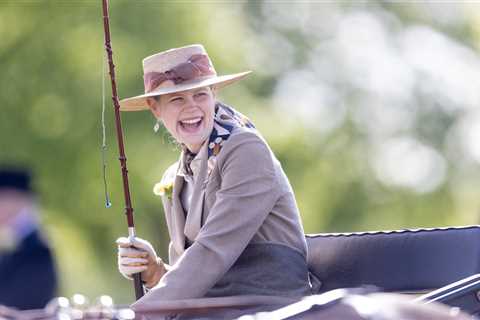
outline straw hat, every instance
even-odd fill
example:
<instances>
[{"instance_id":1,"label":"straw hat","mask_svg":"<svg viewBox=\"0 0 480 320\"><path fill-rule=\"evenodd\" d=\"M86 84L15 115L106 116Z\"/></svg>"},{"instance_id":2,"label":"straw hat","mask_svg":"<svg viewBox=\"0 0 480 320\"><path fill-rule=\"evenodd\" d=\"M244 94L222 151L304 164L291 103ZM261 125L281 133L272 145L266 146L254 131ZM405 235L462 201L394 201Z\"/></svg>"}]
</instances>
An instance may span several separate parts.
<instances>
[{"instance_id":1,"label":"straw hat","mask_svg":"<svg viewBox=\"0 0 480 320\"><path fill-rule=\"evenodd\" d=\"M140 95L124 99L120 101L120 111L131 111L148 110L147 98L177 92L213 85L218 88L231 84L243 78L251 72L251 71L227 75L218 76L205 49L202 45L198 44L172 49L149 56L143 60L145 93Z\"/></svg>"}]
</instances>

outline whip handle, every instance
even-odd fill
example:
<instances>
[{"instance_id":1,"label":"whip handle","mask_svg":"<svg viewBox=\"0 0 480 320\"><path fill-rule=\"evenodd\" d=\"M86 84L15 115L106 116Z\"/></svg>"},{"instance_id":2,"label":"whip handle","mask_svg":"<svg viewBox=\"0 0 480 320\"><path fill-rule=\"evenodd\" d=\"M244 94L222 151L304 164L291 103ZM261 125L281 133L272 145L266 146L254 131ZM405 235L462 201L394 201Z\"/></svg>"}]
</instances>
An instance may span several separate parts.
<instances>
[{"instance_id":1,"label":"whip handle","mask_svg":"<svg viewBox=\"0 0 480 320\"><path fill-rule=\"evenodd\" d=\"M143 283L142 285L141 276L140 272L135 274L133 274L134 284L136 300L140 299L144 294Z\"/></svg>"}]
</instances>

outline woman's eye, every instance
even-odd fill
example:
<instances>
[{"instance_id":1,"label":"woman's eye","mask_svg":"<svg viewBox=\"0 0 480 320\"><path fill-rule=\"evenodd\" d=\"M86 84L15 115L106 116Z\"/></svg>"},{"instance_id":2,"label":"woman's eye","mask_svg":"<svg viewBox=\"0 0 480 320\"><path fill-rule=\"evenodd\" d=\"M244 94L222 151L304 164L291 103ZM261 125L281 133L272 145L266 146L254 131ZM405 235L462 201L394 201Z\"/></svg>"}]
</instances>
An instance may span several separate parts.
<instances>
[{"instance_id":1,"label":"woman's eye","mask_svg":"<svg viewBox=\"0 0 480 320\"><path fill-rule=\"evenodd\" d=\"M176 98L172 98L170 101L170 103L178 103L182 101L184 99L180 97L174 97Z\"/></svg>"}]
</instances>

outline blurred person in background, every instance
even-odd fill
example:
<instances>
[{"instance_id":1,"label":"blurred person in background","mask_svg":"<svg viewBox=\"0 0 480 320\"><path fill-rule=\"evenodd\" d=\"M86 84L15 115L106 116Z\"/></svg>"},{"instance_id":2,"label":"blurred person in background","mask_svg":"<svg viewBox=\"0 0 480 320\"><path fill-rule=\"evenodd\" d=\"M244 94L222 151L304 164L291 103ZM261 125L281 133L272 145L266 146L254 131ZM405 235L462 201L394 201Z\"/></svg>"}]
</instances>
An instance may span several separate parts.
<instances>
[{"instance_id":1,"label":"blurred person in background","mask_svg":"<svg viewBox=\"0 0 480 320\"><path fill-rule=\"evenodd\" d=\"M31 185L31 176L28 171L21 169L0 169L0 305L17 308L22 310L43 308L48 301L56 296L57 278L55 266L51 251L46 241L41 234L37 215L36 198Z\"/></svg>"},{"instance_id":2,"label":"blurred person in background","mask_svg":"<svg viewBox=\"0 0 480 320\"><path fill-rule=\"evenodd\" d=\"M241 113L217 100L217 89L244 78L249 72L218 76L203 46L193 45L164 51L143 60L145 94L122 100L120 104L122 111L150 110L158 121L156 127L160 121L181 147L180 160L167 169L161 181L154 188L154 193L161 196L170 238L168 266L157 256L151 244L143 239L122 237L117 240L119 271L129 279L133 273L141 273L142 279L149 292L135 304L159 301L208 297L251 295L298 297L311 293L306 257L307 251L305 236L292 188L280 164L266 142L250 121Z\"/></svg>"}]
</instances>

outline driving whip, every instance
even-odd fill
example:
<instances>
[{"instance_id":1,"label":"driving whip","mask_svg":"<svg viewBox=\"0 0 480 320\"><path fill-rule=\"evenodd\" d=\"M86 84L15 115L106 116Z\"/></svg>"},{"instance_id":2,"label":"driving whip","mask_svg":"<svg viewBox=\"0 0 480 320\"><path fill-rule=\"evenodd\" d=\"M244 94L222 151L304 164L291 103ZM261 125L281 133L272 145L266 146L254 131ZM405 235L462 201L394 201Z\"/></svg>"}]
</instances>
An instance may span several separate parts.
<instances>
[{"instance_id":1,"label":"driving whip","mask_svg":"<svg viewBox=\"0 0 480 320\"><path fill-rule=\"evenodd\" d=\"M113 56L110 39L109 17L108 10L108 0L102 0L103 8L104 33L105 37L105 48L108 59L109 72L111 80L112 93L112 97L115 113L116 133L119 150L119 158L122 172L124 196L125 200L125 213L127 217L128 229L129 237L135 237L135 231L133 215L133 210L131 202L128 179L128 172L126 162L126 158L124 150L123 136L120 113L120 107L117 92L113 59L112 54ZM140 272L133 275L134 280L135 294L137 300L144 295Z\"/></svg>"}]
</instances>

